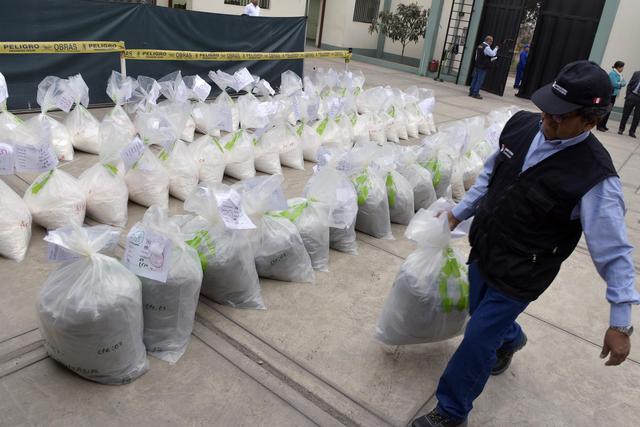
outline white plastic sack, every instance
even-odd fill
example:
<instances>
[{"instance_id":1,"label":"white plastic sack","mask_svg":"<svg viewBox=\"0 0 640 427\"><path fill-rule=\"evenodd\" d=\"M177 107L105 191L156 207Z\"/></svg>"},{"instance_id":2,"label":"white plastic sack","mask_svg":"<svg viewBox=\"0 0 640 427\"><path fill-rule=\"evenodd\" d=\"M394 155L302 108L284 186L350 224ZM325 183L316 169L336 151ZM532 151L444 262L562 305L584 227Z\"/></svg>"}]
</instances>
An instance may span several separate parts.
<instances>
[{"instance_id":1,"label":"white plastic sack","mask_svg":"<svg viewBox=\"0 0 640 427\"><path fill-rule=\"evenodd\" d=\"M428 209L437 199L431 174L428 170L415 163L411 163L400 167L398 170L407 180L413 188L414 200L414 207L416 211L423 209Z\"/></svg>"},{"instance_id":2,"label":"white plastic sack","mask_svg":"<svg viewBox=\"0 0 640 427\"><path fill-rule=\"evenodd\" d=\"M224 150L225 160L225 174L240 180L251 178L255 176L254 155L252 145L252 137L245 131L241 129L221 137L220 144Z\"/></svg>"},{"instance_id":3,"label":"white plastic sack","mask_svg":"<svg viewBox=\"0 0 640 427\"><path fill-rule=\"evenodd\" d=\"M148 207L153 205L157 205L163 208L168 208L170 178L167 171L157 157L146 147L140 159L126 174L125 179L129 193L130 200L143 206Z\"/></svg>"},{"instance_id":4,"label":"white plastic sack","mask_svg":"<svg viewBox=\"0 0 640 427\"><path fill-rule=\"evenodd\" d=\"M390 218L391 222L404 225L408 225L415 213L414 204L414 197L413 188L405 177L395 170L386 173L385 181L389 205Z\"/></svg>"},{"instance_id":5,"label":"white plastic sack","mask_svg":"<svg viewBox=\"0 0 640 427\"><path fill-rule=\"evenodd\" d=\"M304 161L303 150L300 139L293 129L287 125L277 125L266 133L262 138L275 138L276 141L279 141L280 153L280 162L282 166L286 166L298 170L304 170Z\"/></svg>"},{"instance_id":6,"label":"white plastic sack","mask_svg":"<svg viewBox=\"0 0 640 427\"><path fill-rule=\"evenodd\" d=\"M4 181L0 180L0 212L3 212L0 216L0 256L20 262L23 260L28 249L31 236L32 217L26 204Z\"/></svg>"},{"instance_id":7,"label":"white plastic sack","mask_svg":"<svg viewBox=\"0 0 640 427\"><path fill-rule=\"evenodd\" d=\"M257 177L247 181L237 183L234 187L243 193L242 201L245 212L250 215L257 227L252 237L255 260L258 273L261 277L284 281L314 283L314 273L310 258L305 248L304 243L295 225L288 219L267 213L271 211L280 211L288 208L281 187L284 178L280 174L267 177Z\"/></svg>"},{"instance_id":8,"label":"white plastic sack","mask_svg":"<svg viewBox=\"0 0 640 427\"><path fill-rule=\"evenodd\" d=\"M330 240L329 223L330 210L328 205L314 199L296 198L288 200L289 209L276 214L292 221L299 232L311 261L313 270L328 271L329 257L329 244Z\"/></svg>"},{"instance_id":9,"label":"white plastic sack","mask_svg":"<svg viewBox=\"0 0 640 427\"><path fill-rule=\"evenodd\" d=\"M138 83L131 77L123 75L116 71L113 71L108 81L106 92L115 104L114 108L104 117L101 123L101 128L105 123L109 123L118 128L124 133L128 135L129 139L133 139L137 132L133 123L127 114L123 107L131 98Z\"/></svg>"},{"instance_id":10,"label":"white plastic sack","mask_svg":"<svg viewBox=\"0 0 640 427\"><path fill-rule=\"evenodd\" d=\"M123 227L127 224L128 201L129 194L125 180L114 165L110 164L103 165L102 163L98 162L81 174L78 179L80 186L83 190L86 198L86 212L89 217L101 223L111 225L118 227Z\"/></svg>"},{"instance_id":11,"label":"white plastic sack","mask_svg":"<svg viewBox=\"0 0 640 427\"><path fill-rule=\"evenodd\" d=\"M221 119L218 114L219 110L216 105L203 102L194 104L191 115L194 121L196 129L202 133L217 138L221 135L219 127L219 122Z\"/></svg>"},{"instance_id":12,"label":"white plastic sack","mask_svg":"<svg viewBox=\"0 0 640 427\"><path fill-rule=\"evenodd\" d=\"M271 175L278 174L282 174L282 169L280 159L280 145L278 139L271 136L253 134L254 162L256 170Z\"/></svg>"},{"instance_id":13,"label":"white plastic sack","mask_svg":"<svg viewBox=\"0 0 640 427\"><path fill-rule=\"evenodd\" d=\"M76 178L59 169L54 169L37 177L25 192L24 200L30 211L34 221L47 229L56 229L68 224L82 225L86 211L86 198L83 190Z\"/></svg>"},{"instance_id":14,"label":"white plastic sack","mask_svg":"<svg viewBox=\"0 0 640 427\"><path fill-rule=\"evenodd\" d=\"M192 331L203 276L199 257L197 251L185 243L186 238L182 233L178 224L169 218L167 210L154 206L148 209L139 225L143 230L149 230L157 235L169 239L172 245L167 280L163 282L141 276L144 323L144 344L151 355L173 364L177 362L186 350ZM136 235L129 234L129 239L137 239Z\"/></svg>"},{"instance_id":15,"label":"white plastic sack","mask_svg":"<svg viewBox=\"0 0 640 427\"><path fill-rule=\"evenodd\" d=\"M222 186L206 185L197 189L185 202L185 210L198 215L195 219L184 225L183 231L194 236L187 242L198 251L204 272L201 293L216 302L238 308L265 309L250 239L247 231L226 229L223 225L219 212L215 193L218 188L228 192L228 187Z\"/></svg>"},{"instance_id":16,"label":"white plastic sack","mask_svg":"<svg viewBox=\"0 0 640 427\"><path fill-rule=\"evenodd\" d=\"M73 96L75 107L66 117L64 123L70 135L72 143L74 148L83 151L93 154L98 154L100 149L101 142L99 134L100 123L87 109L89 102L89 90L81 75L77 74L68 78L68 87L70 92Z\"/></svg>"},{"instance_id":17,"label":"white plastic sack","mask_svg":"<svg viewBox=\"0 0 640 427\"><path fill-rule=\"evenodd\" d=\"M330 206L330 247L341 252L357 254L357 239L355 227L358 210L357 194L350 180L342 173L330 167L323 167L313 176L309 180L304 190L304 196L318 200Z\"/></svg>"},{"instance_id":18,"label":"white plastic sack","mask_svg":"<svg viewBox=\"0 0 640 427\"><path fill-rule=\"evenodd\" d=\"M459 163L462 170L463 176L464 189L469 190L474 184L477 178L483 170L484 164L482 159L478 155L475 151L471 150L462 155Z\"/></svg>"},{"instance_id":19,"label":"white plastic sack","mask_svg":"<svg viewBox=\"0 0 640 427\"><path fill-rule=\"evenodd\" d=\"M390 216L388 198L384 179L380 175L377 171L370 167L366 167L351 174L351 179L357 191L358 211L357 219L355 228L364 233L380 239L393 239L390 223Z\"/></svg>"},{"instance_id":20,"label":"white plastic sack","mask_svg":"<svg viewBox=\"0 0 640 427\"><path fill-rule=\"evenodd\" d=\"M38 297L37 310L45 348L50 356L72 371L87 379L105 384L126 384L136 379L149 369L143 342L143 321L141 288L140 281L117 260L99 252L119 236L109 227L103 226L87 228L72 226L50 232L45 239L78 258L70 262L62 264L48 276Z\"/></svg>"},{"instance_id":21,"label":"white plastic sack","mask_svg":"<svg viewBox=\"0 0 640 427\"><path fill-rule=\"evenodd\" d=\"M160 152L159 157L168 172L170 183L169 191L172 196L180 200L184 200L194 191L198 184L199 180L199 171L198 164L186 144L183 140L178 139L169 153L164 150Z\"/></svg>"},{"instance_id":22,"label":"white plastic sack","mask_svg":"<svg viewBox=\"0 0 640 427\"><path fill-rule=\"evenodd\" d=\"M300 123L296 128L296 133L300 139L300 142L302 146L303 156L304 160L312 162L317 162L318 154L318 150L321 145L321 140L318 134L314 130L311 126L306 125L305 123Z\"/></svg>"},{"instance_id":23,"label":"white plastic sack","mask_svg":"<svg viewBox=\"0 0 640 427\"><path fill-rule=\"evenodd\" d=\"M438 342L460 335L463 331L467 317L468 301L468 292L467 269L462 256L449 246L451 235L446 214L436 218L437 212L433 210L421 210L415 216L405 233L407 237L418 243L418 248L406 259L396 277L389 295L386 300L376 326L375 338L386 345L399 345Z\"/></svg>"},{"instance_id":24,"label":"white plastic sack","mask_svg":"<svg viewBox=\"0 0 640 427\"><path fill-rule=\"evenodd\" d=\"M195 140L189 147L193 158L198 165L199 181L206 183L218 183L222 181L224 175L225 167L224 151L216 138L208 135L203 135Z\"/></svg>"},{"instance_id":25,"label":"white plastic sack","mask_svg":"<svg viewBox=\"0 0 640 427\"><path fill-rule=\"evenodd\" d=\"M74 153L70 134L65 125L55 119L46 113L53 108L59 108L68 113L73 103L73 99L68 88L68 81L60 79L54 76L48 76L38 84L37 101L41 108L42 113L31 120L39 120L47 125L50 130L51 143L60 161L73 161Z\"/></svg>"},{"instance_id":26,"label":"white plastic sack","mask_svg":"<svg viewBox=\"0 0 640 427\"><path fill-rule=\"evenodd\" d=\"M257 244L255 248L255 258L256 266L259 276L266 278L290 282L304 282L311 283L315 281L312 263L301 236L295 225L288 219L267 214L263 216L258 226Z\"/></svg>"}]
</instances>

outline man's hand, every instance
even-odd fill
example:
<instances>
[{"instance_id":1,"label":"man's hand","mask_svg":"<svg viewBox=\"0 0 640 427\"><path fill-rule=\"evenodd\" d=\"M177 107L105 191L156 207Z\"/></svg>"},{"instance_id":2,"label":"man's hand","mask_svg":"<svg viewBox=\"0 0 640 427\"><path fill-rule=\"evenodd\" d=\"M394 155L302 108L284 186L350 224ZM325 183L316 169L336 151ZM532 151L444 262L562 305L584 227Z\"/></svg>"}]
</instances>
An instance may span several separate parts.
<instances>
[{"instance_id":1,"label":"man's hand","mask_svg":"<svg viewBox=\"0 0 640 427\"><path fill-rule=\"evenodd\" d=\"M619 331L608 329L605 334L603 348L600 357L603 359L610 355L609 359L605 363L606 366L616 366L624 362L630 352L631 343L630 342L630 337Z\"/></svg>"}]
</instances>

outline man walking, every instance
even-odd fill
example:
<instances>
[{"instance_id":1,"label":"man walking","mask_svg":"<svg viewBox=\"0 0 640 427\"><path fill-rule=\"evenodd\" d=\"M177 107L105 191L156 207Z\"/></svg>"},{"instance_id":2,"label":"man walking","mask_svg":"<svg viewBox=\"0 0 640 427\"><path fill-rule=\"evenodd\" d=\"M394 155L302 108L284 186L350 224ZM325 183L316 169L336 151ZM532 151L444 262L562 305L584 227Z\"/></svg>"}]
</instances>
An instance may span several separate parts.
<instances>
[{"instance_id":1,"label":"man walking","mask_svg":"<svg viewBox=\"0 0 640 427\"><path fill-rule=\"evenodd\" d=\"M497 45L494 49L490 49L493 42L493 36L488 35L483 43L476 48L475 67L473 79L471 83L469 95L470 96L477 99L484 99L478 94L484 82L488 70L497 58L497 52L499 48Z\"/></svg>"},{"instance_id":2,"label":"man walking","mask_svg":"<svg viewBox=\"0 0 640 427\"><path fill-rule=\"evenodd\" d=\"M635 71L627 87L622 117L619 128L618 134L622 135L624 133L627 121L633 111L633 116L629 133L632 138L636 138L636 129L640 121L640 71Z\"/></svg>"},{"instance_id":3,"label":"man walking","mask_svg":"<svg viewBox=\"0 0 640 427\"><path fill-rule=\"evenodd\" d=\"M251 0L245 7L243 15L258 17L260 14L261 10L259 6L259 0Z\"/></svg>"},{"instance_id":4,"label":"man walking","mask_svg":"<svg viewBox=\"0 0 640 427\"><path fill-rule=\"evenodd\" d=\"M463 200L447 214L452 230L460 221L475 215L469 236L472 249L469 259L469 300L470 318L462 341L441 377L436 394L438 404L433 411L413 421L413 427L446 427L465 426L474 401L481 393L490 376L507 371L514 354L527 344L527 337L516 320L529 304L540 296L554 280L562 264L573 252L583 232L593 261L607 285L607 298L610 304L610 326L605 333L601 358L609 357L606 365L620 365L630 352L631 304L640 304L640 296L635 288L635 273L631 255L632 247L627 240L624 218L625 210L622 187L609 154L591 131L609 110L612 88L608 75L596 63L578 60L564 67L553 83L543 87L533 94L532 101L542 110L541 114L522 111L514 115L506 125L500 137L500 150L488 158L483 172Z\"/></svg>"}]
</instances>

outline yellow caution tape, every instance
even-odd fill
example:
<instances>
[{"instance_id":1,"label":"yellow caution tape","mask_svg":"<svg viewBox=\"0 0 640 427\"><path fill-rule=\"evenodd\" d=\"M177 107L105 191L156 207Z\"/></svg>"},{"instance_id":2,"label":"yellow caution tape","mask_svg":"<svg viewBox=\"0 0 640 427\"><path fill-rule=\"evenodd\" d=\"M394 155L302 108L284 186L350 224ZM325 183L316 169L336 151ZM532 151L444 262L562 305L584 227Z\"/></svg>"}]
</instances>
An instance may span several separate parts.
<instances>
[{"instance_id":1,"label":"yellow caution tape","mask_svg":"<svg viewBox=\"0 0 640 427\"><path fill-rule=\"evenodd\" d=\"M90 42L80 41L56 41L54 42L0 42L0 54L58 54L81 53L97 53L120 52L125 51L125 43L121 41L116 42L108 41L94 41Z\"/></svg>"},{"instance_id":2,"label":"yellow caution tape","mask_svg":"<svg viewBox=\"0 0 640 427\"><path fill-rule=\"evenodd\" d=\"M324 51L292 52L210 52L188 51L156 50L138 49L127 49L125 52L125 58L135 60L186 60L209 61L239 61L262 60L305 59L303 58L343 58L348 62L351 58L351 53L346 50Z\"/></svg>"}]
</instances>

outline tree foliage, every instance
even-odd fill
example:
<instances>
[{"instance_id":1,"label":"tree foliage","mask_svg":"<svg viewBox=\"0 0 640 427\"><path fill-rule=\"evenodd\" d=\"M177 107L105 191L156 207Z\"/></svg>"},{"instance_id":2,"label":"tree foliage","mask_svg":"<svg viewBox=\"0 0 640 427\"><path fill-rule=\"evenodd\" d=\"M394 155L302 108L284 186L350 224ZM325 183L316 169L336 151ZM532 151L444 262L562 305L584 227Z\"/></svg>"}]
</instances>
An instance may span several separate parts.
<instances>
[{"instance_id":1,"label":"tree foliage","mask_svg":"<svg viewBox=\"0 0 640 427\"><path fill-rule=\"evenodd\" d=\"M424 36L429 13L429 9L422 9L417 3L406 4L399 4L394 12L381 11L378 16L371 24L369 28L369 33L381 33L395 42L399 42L402 46L402 51L401 58L404 58L405 47L411 42L416 43Z\"/></svg>"}]
</instances>

